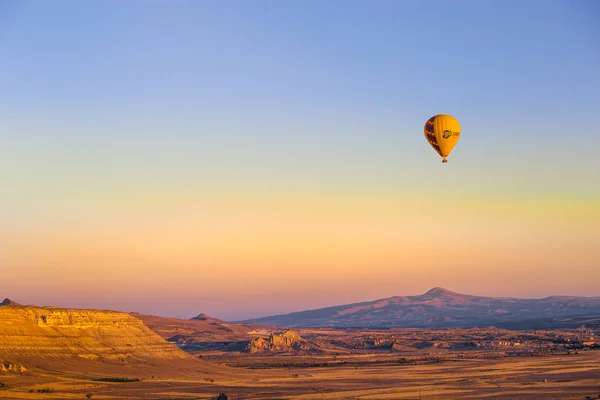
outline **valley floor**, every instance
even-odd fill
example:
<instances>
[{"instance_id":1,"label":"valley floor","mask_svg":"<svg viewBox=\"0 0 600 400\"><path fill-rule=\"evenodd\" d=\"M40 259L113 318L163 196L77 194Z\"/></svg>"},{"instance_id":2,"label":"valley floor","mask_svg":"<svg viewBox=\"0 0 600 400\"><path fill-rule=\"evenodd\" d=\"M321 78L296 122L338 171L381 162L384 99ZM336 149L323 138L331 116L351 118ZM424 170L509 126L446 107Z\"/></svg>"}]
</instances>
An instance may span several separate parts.
<instances>
[{"instance_id":1,"label":"valley floor","mask_svg":"<svg viewBox=\"0 0 600 400\"><path fill-rule=\"evenodd\" d=\"M185 374L167 370L159 372L164 376L141 376L141 381L120 383L94 381L85 377L32 369L24 374L0 373L0 379L5 385L0 391L0 398L17 400L50 399L85 399L88 392L94 400L107 399L124 400L141 399L164 400L187 399L212 399L221 392L226 392L231 400L270 399L306 400L313 399L353 399L357 400L400 399L576 399L597 398L600 394L600 351L587 351L568 355L530 356L458 360L412 365L375 364L361 363L323 367L286 367L254 369L227 367L228 374L211 375L203 372ZM289 356L272 356L280 364L289 364ZM53 393L38 393L45 388L51 389Z\"/></svg>"}]
</instances>

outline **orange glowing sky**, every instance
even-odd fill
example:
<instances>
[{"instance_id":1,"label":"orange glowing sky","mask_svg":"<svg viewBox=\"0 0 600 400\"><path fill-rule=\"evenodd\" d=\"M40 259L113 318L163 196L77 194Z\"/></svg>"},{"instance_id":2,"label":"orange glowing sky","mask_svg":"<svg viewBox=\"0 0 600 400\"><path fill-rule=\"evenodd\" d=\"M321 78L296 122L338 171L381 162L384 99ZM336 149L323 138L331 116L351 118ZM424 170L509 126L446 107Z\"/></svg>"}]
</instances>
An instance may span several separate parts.
<instances>
[{"instance_id":1,"label":"orange glowing sky","mask_svg":"<svg viewBox=\"0 0 600 400\"><path fill-rule=\"evenodd\" d=\"M3 292L20 301L112 308L190 317L201 310L221 317L236 318L421 292L438 285L458 291L483 295L545 296L551 294L595 295L600 277L597 238L600 216L596 202L587 200L484 196L463 197L457 191L430 196L352 191L321 192L317 192L209 195L191 194L186 198L165 195L78 199L53 204L52 213L31 214L32 225L2 232L1 262L9 266L3 275Z\"/></svg>"}]
</instances>

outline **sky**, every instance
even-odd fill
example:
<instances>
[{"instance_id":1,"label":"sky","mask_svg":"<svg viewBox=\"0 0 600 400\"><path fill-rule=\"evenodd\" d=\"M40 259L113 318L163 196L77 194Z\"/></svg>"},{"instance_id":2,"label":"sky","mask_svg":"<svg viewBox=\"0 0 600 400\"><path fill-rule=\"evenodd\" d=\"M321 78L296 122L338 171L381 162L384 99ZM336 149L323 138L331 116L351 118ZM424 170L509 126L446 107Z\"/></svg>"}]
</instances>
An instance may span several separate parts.
<instances>
[{"instance_id":1,"label":"sky","mask_svg":"<svg viewBox=\"0 0 600 400\"><path fill-rule=\"evenodd\" d=\"M436 286L467 294L532 298L553 295L600 296L600 25L600 3L593 0L468 1L416 0L393 1L157 0L55 1L5 0L0 3L0 295L27 304L109 309L187 318L203 312L228 321L396 296L421 294ZM443 113L455 116L461 124L461 137L445 164L425 139L422 126L429 117Z\"/></svg>"}]
</instances>

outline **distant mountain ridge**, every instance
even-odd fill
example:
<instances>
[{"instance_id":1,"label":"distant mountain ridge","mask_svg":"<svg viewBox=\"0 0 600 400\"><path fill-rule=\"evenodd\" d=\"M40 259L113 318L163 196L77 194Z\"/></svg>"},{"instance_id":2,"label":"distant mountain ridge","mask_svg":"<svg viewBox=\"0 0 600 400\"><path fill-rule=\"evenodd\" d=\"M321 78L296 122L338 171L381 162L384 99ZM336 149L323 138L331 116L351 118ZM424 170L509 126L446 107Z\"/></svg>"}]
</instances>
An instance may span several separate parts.
<instances>
[{"instance_id":1,"label":"distant mountain ridge","mask_svg":"<svg viewBox=\"0 0 600 400\"><path fill-rule=\"evenodd\" d=\"M590 316L591 320L596 320L600 315L600 297L554 296L538 299L528 299L505 297L483 297L457 293L440 287L436 287L423 294L414 296L399 296L364 302L251 319L241 322L256 323L288 328L311 327L355 328L382 328L403 327L426 328L504 326L510 326L514 329L526 329L535 328L537 321L543 321L546 326L555 326L559 319L567 317L576 320L586 320L578 317Z\"/></svg>"}]
</instances>

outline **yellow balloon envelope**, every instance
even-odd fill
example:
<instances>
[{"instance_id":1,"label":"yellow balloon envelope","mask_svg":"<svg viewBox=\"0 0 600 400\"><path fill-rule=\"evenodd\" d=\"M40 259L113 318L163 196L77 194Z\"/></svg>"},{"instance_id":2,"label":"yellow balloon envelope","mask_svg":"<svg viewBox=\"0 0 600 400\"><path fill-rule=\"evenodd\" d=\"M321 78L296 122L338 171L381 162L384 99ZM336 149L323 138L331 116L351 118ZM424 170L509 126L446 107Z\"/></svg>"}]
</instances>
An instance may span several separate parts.
<instances>
[{"instance_id":1,"label":"yellow balloon envelope","mask_svg":"<svg viewBox=\"0 0 600 400\"><path fill-rule=\"evenodd\" d=\"M450 115L444 114L439 114L430 118L426 123L424 129L425 136L430 145L435 149L442 158L442 163L447 163L446 157L449 155L459 139L460 135L460 125L456 118Z\"/></svg>"}]
</instances>

